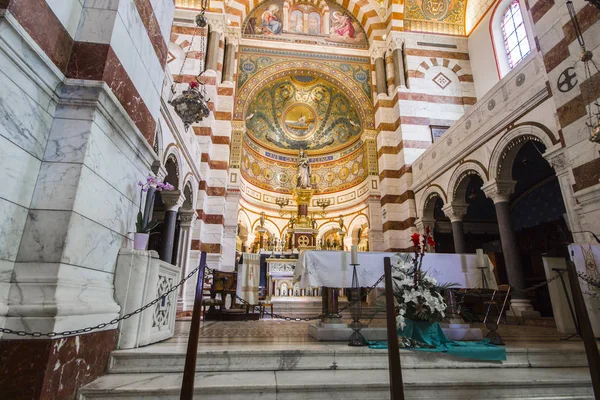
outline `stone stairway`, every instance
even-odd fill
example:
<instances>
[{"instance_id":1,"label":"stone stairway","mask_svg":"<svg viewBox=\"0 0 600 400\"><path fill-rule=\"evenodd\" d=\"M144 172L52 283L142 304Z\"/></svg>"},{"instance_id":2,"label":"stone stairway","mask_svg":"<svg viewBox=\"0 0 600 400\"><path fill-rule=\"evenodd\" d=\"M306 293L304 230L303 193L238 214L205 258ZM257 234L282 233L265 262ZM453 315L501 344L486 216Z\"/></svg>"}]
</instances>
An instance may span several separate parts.
<instances>
[{"instance_id":1,"label":"stone stairway","mask_svg":"<svg viewBox=\"0 0 600 400\"><path fill-rule=\"evenodd\" d=\"M197 399L389 399L387 351L348 347L345 343L307 343L200 344L195 385ZM593 399L583 346L579 343L559 343L553 341L508 345L506 362L486 362L470 361L435 353L401 350L406 399ZM113 352L107 374L82 388L79 393L79 400L98 399L178 399L185 356L185 340L179 339L134 350L121 350Z\"/></svg>"},{"instance_id":2,"label":"stone stairway","mask_svg":"<svg viewBox=\"0 0 600 400\"><path fill-rule=\"evenodd\" d=\"M307 297L301 298L287 297L273 297L274 313L286 316L302 318L307 317L318 316L322 311L322 302L320 297ZM385 312L376 312L376 306L368 306L367 303L363 302L362 314L365 319L368 319L372 316L377 319L381 319L385 318ZM344 298L340 298L339 303L339 307L340 309L347 305L348 301ZM343 314L345 318L350 318L350 311L346 310Z\"/></svg>"}]
</instances>

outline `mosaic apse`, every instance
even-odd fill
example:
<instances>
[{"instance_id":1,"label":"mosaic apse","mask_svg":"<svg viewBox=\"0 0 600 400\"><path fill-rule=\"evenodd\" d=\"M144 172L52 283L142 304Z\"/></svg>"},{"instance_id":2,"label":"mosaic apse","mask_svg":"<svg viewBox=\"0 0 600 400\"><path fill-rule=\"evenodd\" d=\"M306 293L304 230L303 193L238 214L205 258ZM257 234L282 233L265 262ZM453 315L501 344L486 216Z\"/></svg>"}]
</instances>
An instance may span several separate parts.
<instances>
[{"instance_id":1,"label":"mosaic apse","mask_svg":"<svg viewBox=\"0 0 600 400\"><path fill-rule=\"evenodd\" d=\"M466 0L406 0L405 7L404 26L406 30L413 31L460 35L465 35L465 16Z\"/></svg>"},{"instance_id":2,"label":"mosaic apse","mask_svg":"<svg viewBox=\"0 0 600 400\"><path fill-rule=\"evenodd\" d=\"M337 151L359 140L362 130L361 118L354 105L344 92L330 82L314 76L306 75L294 75L273 81L261 88L250 102L245 117L248 136L263 147L292 154L301 148L309 151L313 154Z\"/></svg>"},{"instance_id":3,"label":"mosaic apse","mask_svg":"<svg viewBox=\"0 0 600 400\"><path fill-rule=\"evenodd\" d=\"M310 2L302 2L291 0L281 0L277 1L265 1L255 8L246 19L243 28L244 37L291 42L366 48L368 45L365 33L361 26L348 11L335 3L323 0L314 4Z\"/></svg>"}]
</instances>

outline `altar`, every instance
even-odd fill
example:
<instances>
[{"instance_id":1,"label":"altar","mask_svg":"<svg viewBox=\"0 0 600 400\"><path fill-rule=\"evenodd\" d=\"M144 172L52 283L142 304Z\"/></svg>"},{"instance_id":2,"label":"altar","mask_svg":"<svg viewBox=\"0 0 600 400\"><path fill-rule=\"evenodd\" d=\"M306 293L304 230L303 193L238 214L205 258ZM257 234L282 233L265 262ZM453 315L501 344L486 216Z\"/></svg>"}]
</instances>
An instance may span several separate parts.
<instances>
[{"instance_id":1,"label":"altar","mask_svg":"<svg viewBox=\"0 0 600 400\"><path fill-rule=\"evenodd\" d=\"M316 324L309 326L309 335L319 340L347 340L353 331L338 318L333 317L338 314L337 301L338 288L352 288L353 267L350 263L352 253L337 251L318 251L306 250L299 255L294 272L294 282L298 283L300 288L319 286L323 291L323 310L324 318ZM497 289L498 287L493 271L493 266L488 256L479 250L476 254L450 254L426 253L423 260L423 270L440 283L453 283L456 288L469 289L482 288ZM393 265L397 264L401 257L412 254L380 252L359 252L358 256L357 275L360 287L367 288L374 286L384 288L384 283L380 279L384 273L384 257L390 257ZM466 324L456 324L460 326L447 326L443 331L454 340L482 340L481 330L471 328ZM386 329L366 327L361 331L367 340L386 340Z\"/></svg>"}]
</instances>

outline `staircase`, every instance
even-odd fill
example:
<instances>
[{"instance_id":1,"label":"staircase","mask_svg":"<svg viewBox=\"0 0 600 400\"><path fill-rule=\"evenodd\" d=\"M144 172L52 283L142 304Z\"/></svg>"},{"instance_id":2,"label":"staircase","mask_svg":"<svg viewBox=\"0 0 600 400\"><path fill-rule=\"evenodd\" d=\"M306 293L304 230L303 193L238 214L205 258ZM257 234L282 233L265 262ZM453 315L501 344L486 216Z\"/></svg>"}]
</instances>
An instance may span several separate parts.
<instances>
[{"instance_id":1,"label":"staircase","mask_svg":"<svg viewBox=\"0 0 600 400\"><path fill-rule=\"evenodd\" d=\"M389 399L387 350L349 347L344 343L238 343L218 344L218 340L210 344L200 343L195 384L197 399L304 399ZM589 374L582 344L551 341L511 345L507 348L508 358L505 362L487 362L469 361L437 353L400 350L406 399L593 399ZM140 349L113 351L106 375L82 388L79 393L79 400L104 399L178 399L185 357L186 338L182 337Z\"/></svg>"}]
</instances>

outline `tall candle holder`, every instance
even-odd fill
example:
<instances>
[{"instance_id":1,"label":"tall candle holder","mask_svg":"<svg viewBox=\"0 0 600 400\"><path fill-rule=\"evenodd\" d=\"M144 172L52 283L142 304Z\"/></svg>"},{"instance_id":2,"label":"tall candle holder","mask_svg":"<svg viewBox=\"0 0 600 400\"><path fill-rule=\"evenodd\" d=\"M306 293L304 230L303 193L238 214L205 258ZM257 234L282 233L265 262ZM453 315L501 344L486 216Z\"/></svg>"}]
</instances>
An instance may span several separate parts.
<instances>
[{"instance_id":1,"label":"tall candle holder","mask_svg":"<svg viewBox=\"0 0 600 400\"><path fill-rule=\"evenodd\" d=\"M351 263L353 269L352 282L352 286L350 290L352 304L351 302L350 311L352 318L352 322L350 327L353 331L349 339L348 346L367 346L368 344L361 332L363 325L360 321L362 314L361 288L359 284L357 273L357 269L358 263Z\"/></svg>"}]
</instances>

